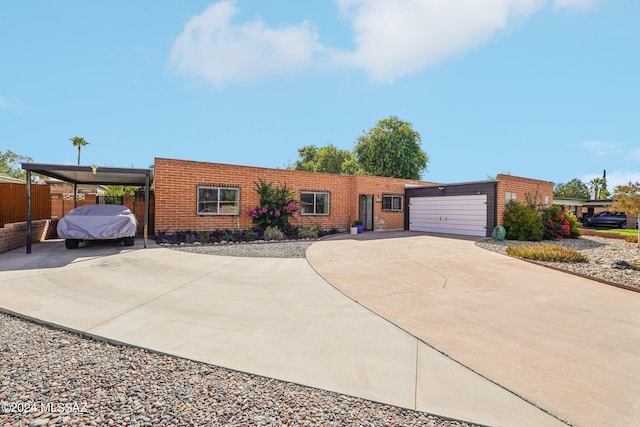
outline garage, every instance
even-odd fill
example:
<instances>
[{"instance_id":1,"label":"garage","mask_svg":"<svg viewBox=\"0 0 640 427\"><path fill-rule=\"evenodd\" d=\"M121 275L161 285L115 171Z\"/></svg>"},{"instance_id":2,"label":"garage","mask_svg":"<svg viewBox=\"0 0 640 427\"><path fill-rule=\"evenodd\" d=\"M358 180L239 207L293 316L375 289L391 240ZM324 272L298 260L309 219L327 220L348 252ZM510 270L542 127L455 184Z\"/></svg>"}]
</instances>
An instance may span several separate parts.
<instances>
[{"instance_id":1,"label":"garage","mask_svg":"<svg viewBox=\"0 0 640 427\"><path fill-rule=\"evenodd\" d=\"M496 224L495 205L496 181L484 181L473 183L452 184L436 186L406 188L405 193L405 211L406 229L414 231L483 237L489 236Z\"/></svg>"},{"instance_id":2,"label":"garage","mask_svg":"<svg viewBox=\"0 0 640 427\"><path fill-rule=\"evenodd\" d=\"M409 229L415 231L434 232L475 236L486 236L487 230L487 194L465 196L415 197L410 198L409 202L410 210Z\"/></svg>"}]
</instances>

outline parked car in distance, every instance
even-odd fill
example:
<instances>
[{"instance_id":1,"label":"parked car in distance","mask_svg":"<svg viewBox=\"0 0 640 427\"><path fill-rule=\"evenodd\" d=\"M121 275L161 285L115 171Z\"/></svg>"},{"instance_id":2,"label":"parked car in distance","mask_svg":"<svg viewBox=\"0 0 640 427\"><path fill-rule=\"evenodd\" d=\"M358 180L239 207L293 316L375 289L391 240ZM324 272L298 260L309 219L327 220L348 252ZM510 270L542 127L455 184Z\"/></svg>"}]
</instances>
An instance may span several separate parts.
<instances>
[{"instance_id":1,"label":"parked car in distance","mask_svg":"<svg viewBox=\"0 0 640 427\"><path fill-rule=\"evenodd\" d=\"M59 237L65 239L65 245L67 249L76 249L81 241L92 240L123 240L125 246L133 246L138 223L136 217L125 205L98 205L86 205L75 208L70 211L58 222L57 231Z\"/></svg>"},{"instance_id":2,"label":"parked car in distance","mask_svg":"<svg viewBox=\"0 0 640 427\"><path fill-rule=\"evenodd\" d=\"M605 211L592 216L585 219L585 226L591 227L622 228L627 228L627 217L626 213ZM636 227L637 225L637 218L636 220Z\"/></svg>"}]
</instances>

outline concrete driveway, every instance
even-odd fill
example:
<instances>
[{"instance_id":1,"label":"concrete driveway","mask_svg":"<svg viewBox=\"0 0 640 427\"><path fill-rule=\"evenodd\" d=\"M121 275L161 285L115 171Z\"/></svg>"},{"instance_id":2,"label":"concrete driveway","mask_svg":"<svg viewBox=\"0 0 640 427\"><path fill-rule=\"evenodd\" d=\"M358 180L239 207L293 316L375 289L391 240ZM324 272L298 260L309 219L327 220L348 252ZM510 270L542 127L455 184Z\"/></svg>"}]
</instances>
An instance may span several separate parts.
<instances>
[{"instance_id":1,"label":"concrete driveway","mask_svg":"<svg viewBox=\"0 0 640 427\"><path fill-rule=\"evenodd\" d=\"M422 235L369 233L357 239L319 241L311 247L306 259L237 258L184 253L154 246L126 248L103 243L68 252L61 240L36 244L29 256L21 249L0 255L0 309L111 340L234 369L490 426L564 426L563 420L579 425L637 425L640 365L636 350L640 348L639 294L608 287L482 250L471 241Z\"/></svg>"},{"instance_id":2,"label":"concrete driveway","mask_svg":"<svg viewBox=\"0 0 640 427\"><path fill-rule=\"evenodd\" d=\"M318 242L309 249L307 257L316 271L343 293L466 367L550 413L576 426L640 426L640 294L563 273L481 249L469 240L405 233L382 235L370 233L361 237Z\"/></svg>"}]
</instances>

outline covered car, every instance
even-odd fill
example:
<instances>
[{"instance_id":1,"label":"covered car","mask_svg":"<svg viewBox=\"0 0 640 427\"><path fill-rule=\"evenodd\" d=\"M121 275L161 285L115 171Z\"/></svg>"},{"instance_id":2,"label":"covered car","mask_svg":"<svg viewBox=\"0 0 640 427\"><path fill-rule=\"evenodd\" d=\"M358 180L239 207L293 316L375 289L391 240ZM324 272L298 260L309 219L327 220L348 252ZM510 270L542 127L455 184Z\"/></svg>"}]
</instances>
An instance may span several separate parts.
<instances>
[{"instance_id":1,"label":"covered car","mask_svg":"<svg viewBox=\"0 0 640 427\"><path fill-rule=\"evenodd\" d=\"M610 228L614 227L619 228L627 228L627 217L626 213L605 211L585 219L585 226L596 227L605 227Z\"/></svg>"},{"instance_id":2,"label":"covered car","mask_svg":"<svg viewBox=\"0 0 640 427\"><path fill-rule=\"evenodd\" d=\"M98 204L96 205L86 205L75 208L70 211L57 223L57 235L65 240L66 249L76 249L81 241L90 240L107 240L122 239L126 246L133 246L138 224L136 217L125 205L108 205Z\"/></svg>"}]
</instances>

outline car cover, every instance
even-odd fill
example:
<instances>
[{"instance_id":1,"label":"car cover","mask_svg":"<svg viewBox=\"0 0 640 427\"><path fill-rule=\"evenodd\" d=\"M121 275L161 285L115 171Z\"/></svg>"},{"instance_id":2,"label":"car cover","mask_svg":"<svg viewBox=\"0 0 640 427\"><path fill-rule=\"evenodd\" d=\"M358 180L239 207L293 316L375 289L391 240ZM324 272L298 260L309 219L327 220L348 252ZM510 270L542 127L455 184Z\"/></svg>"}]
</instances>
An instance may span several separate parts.
<instances>
[{"instance_id":1,"label":"car cover","mask_svg":"<svg viewBox=\"0 0 640 427\"><path fill-rule=\"evenodd\" d=\"M60 238L69 239L93 240L110 239L115 239L135 236L137 229L137 221L134 214L126 207L122 205L98 205L84 205L71 210L63 218L59 220L57 227L57 233Z\"/></svg>"}]
</instances>

